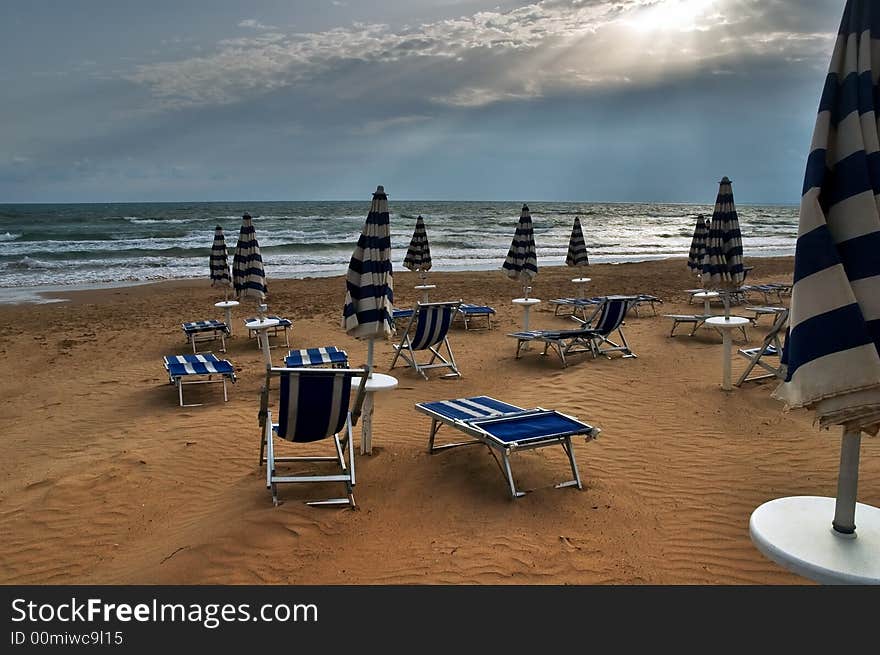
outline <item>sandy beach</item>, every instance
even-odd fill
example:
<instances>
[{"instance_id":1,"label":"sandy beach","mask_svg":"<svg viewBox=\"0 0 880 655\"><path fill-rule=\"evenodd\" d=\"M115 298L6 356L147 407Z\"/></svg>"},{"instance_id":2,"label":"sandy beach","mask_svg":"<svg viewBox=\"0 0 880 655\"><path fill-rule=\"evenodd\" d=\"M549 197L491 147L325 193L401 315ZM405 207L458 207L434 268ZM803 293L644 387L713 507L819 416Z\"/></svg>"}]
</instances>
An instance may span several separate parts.
<instances>
[{"instance_id":1,"label":"sandy beach","mask_svg":"<svg viewBox=\"0 0 880 655\"><path fill-rule=\"evenodd\" d=\"M532 312L532 328L572 327L572 321L554 316L550 299L576 295L570 278L589 275L588 295L650 293L665 300L656 317L648 310L627 319L624 331L638 359L571 357L568 369L533 350L516 361L510 333L521 327L521 311L510 303L523 289L497 271L432 273L433 298L492 305L498 311L492 331L453 329L450 339L464 378L422 380L412 369L394 369L400 387L376 398L372 455L358 457L357 510L308 507L301 501L334 492L304 484L281 487L282 505L274 508L258 458L257 411L264 370L260 351L244 330L243 319L255 314L255 303L244 303L233 312L234 335L224 356L234 363L238 377L226 404L217 385L187 389L188 398L205 405L182 409L162 367L162 356L189 352L179 323L224 316L212 305L223 297L205 279L51 294L68 302L0 305L0 350L8 372L0 381L0 430L5 455L0 463L0 582L8 584L409 584L809 584L763 557L749 541L750 511L771 498L794 495L836 495L840 433L819 431L806 411L787 411L770 396L776 382L752 383L728 393L721 390L721 337L711 329L668 337L671 323L662 313L694 313L683 290L698 286L681 258L630 264L599 264L585 269L541 268L531 294L544 301ZM552 488L567 472L562 449L546 448L513 456L519 486L536 491L512 501L494 460L484 448L466 448L427 455L428 418L414 410L414 403L483 394L519 405L557 408L603 429L598 441L574 443L584 490ZM347 350L354 365L365 362L366 344L349 338L339 326L344 288L342 277L274 280L269 269L269 312L292 319L292 347L336 345ZM863 440L858 500L880 506L880 442ZM790 282L793 258L749 259L751 282ZM418 297L418 274L394 272L396 306L411 306ZM390 341L376 343L376 369L387 374L393 351ZM758 346L771 323L765 318L749 331L749 344ZM277 365L286 353L283 343L272 351ZM734 380L746 362L734 357Z\"/></svg>"}]
</instances>

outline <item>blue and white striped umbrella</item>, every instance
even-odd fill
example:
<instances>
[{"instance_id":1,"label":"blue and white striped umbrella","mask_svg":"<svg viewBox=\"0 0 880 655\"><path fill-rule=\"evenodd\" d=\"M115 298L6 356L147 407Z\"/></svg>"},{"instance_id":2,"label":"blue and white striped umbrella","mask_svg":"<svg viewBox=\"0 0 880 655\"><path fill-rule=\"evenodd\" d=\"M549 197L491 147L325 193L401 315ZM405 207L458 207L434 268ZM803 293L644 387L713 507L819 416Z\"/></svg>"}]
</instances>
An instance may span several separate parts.
<instances>
[{"instance_id":1,"label":"blue and white striped umbrella","mask_svg":"<svg viewBox=\"0 0 880 655\"><path fill-rule=\"evenodd\" d=\"M415 227L408 250L404 259L403 266L411 271L429 271L432 265L429 243L423 218L420 214L417 218Z\"/></svg>"},{"instance_id":2,"label":"blue and white striped umbrella","mask_svg":"<svg viewBox=\"0 0 880 655\"><path fill-rule=\"evenodd\" d=\"M694 232L688 258L687 266L697 273L702 272L702 264L706 251L706 243L708 235L708 228L704 219L703 215L699 215L697 221Z\"/></svg>"},{"instance_id":3,"label":"blue and white striped umbrella","mask_svg":"<svg viewBox=\"0 0 880 655\"><path fill-rule=\"evenodd\" d=\"M528 206L524 204L521 211L521 216L514 235L511 246L502 267L508 277L512 279L521 281L524 285L528 285L537 273L537 260L533 226Z\"/></svg>"},{"instance_id":4,"label":"blue and white striped umbrella","mask_svg":"<svg viewBox=\"0 0 880 655\"><path fill-rule=\"evenodd\" d=\"M210 278L212 282L212 287L221 287L228 289L232 284L229 268L227 250L223 230L221 226L217 225L215 229L214 238L209 261L210 267Z\"/></svg>"},{"instance_id":5,"label":"blue and white striped umbrella","mask_svg":"<svg viewBox=\"0 0 880 655\"><path fill-rule=\"evenodd\" d=\"M847 428L876 434L880 425L880 215L877 204L880 182L877 112L880 66L880 7L877 2L851 0L847 3L824 87L806 169L800 208L790 319L790 331L785 348L787 363L786 380L774 393L791 406L813 408L821 425L845 424Z\"/></svg>"},{"instance_id":6,"label":"blue and white striped umbrella","mask_svg":"<svg viewBox=\"0 0 880 655\"><path fill-rule=\"evenodd\" d=\"M566 265L572 267L585 266L589 265L588 255L579 217L576 216L572 228L566 260Z\"/></svg>"},{"instance_id":7,"label":"blue and white striped umbrella","mask_svg":"<svg viewBox=\"0 0 880 655\"><path fill-rule=\"evenodd\" d=\"M233 284L237 298L245 298L249 297L263 300L268 291L262 259L251 216L246 212L243 217L239 236L234 255L232 272Z\"/></svg>"},{"instance_id":8,"label":"blue and white striped umbrella","mask_svg":"<svg viewBox=\"0 0 880 655\"><path fill-rule=\"evenodd\" d=\"M701 268L703 286L707 288L736 288L741 285L745 277L742 257L743 253L740 227L734 203L731 181L725 176L720 182L714 210L708 229L705 254Z\"/></svg>"},{"instance_id":9,"label":"blue and white striped umbrella","mask_svg":"<svg viewBox=\"0 0 880 655\"><path fill-rule=\"evenodd\" d=\"M390 319L393 306L393 286L389 213L387 196L383 186L378 186L371 203L370 209L350 262L346 276L346 292L342 320L342 328L352 337L373 339L377 337L384 337L391 332Z\"/></svg>"}]
</instances>

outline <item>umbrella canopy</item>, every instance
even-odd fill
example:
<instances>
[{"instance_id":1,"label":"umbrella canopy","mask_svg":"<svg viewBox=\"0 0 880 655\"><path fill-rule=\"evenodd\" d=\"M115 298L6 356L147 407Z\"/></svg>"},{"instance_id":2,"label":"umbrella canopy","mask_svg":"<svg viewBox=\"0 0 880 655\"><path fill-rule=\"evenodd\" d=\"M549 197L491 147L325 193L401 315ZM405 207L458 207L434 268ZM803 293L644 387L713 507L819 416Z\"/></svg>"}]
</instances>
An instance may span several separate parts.
<instances>
[{"instance_id":1,"label":"umbrella canopy","mask_svg":"<svg viewBox=\"0 0 880 655\"><path fill-rule=\"evenodd\" d=\"M268 292L261 254L251 216L246 212L243 217L239 236L234 255L232 271L233 283L237 298L243 298L251 297L262 301Z\"/></svg>"},{"instance_id":2,"label":"umbrella canopy","mask_svg":"<svg viewBox=\"0 0 880 655\"><path fill-rule=\"evenodd\" d=\"M429 244L423 218L420 214L417 218L415 227L408 250L404 259L403 266L411 271L427 271L431 269L432 264Z\"/></svg>"},{"instance_id":3,"label":"umbrella canopy","mask_svg":"<svg viewBox=\"0 0 880 655\"><path fill-rule=\"evenodd\" d=\"M210 267L210 278L212 282L212 287L222 287L227 289L231 286L232 282L230 275L225 239L222 227L218 224L215 229L214 238L209 261Z\"/></svg>"},{"instance_id":4,"label":"umbrella canopy","mask_svg":"<svg viewBox=\"0 0 880 655\"><path fill-rule=\"evenodd\" d=\"M706 251L701 268L703 285L708 288L737 288L742 284L745 274L742 259L742 242L738 218L734 203L731 181L726 176L719 182L719 189L708 232Z\"/></svg>"},{"instance_id":5,"label":"umbrella canopy","mask_svg":"<svg viewBox=\"0 0 880 655\"><path fill-rule=\"evenodd\" d=\"M697 273L701 273L703 259L706 252L706 243L708 235L708 228L704 219L703 215L698 215L697 222L694 231L688 259L687 266Z\"/></svg>"},{"instance_id":6,"label":"umbrella canopy","mask_svg":"<svg viewBox=\"0 0 880 655\"><path fill-rule=\"evenodd\" d=\"M528 207L525 203L522 207L520 219L517 225L511 246L502 267L509 278L520 281L525 285L529 284L537 273L537 260L532 221Z\"/></svg>"},{"instance_id":7,"label":"umbrella canopy","mask_svg":"<svg viewBox=\"0 0 880 655\"><path fill-rule=\"evenodd\" d=\"M349 335L360 338L370 338L383 337L391 332L390 320L393 303L393 287L389 212L387 197L383 186L378 186L371 203L370 209L350 262L346 276L346 292L342 320L342 326Z\"/></svg>"},{"instance_id":8,"label":"umbrella canopy","mask_svg":"<svg viewBox=\"0 0 880 655\"><path fill-rule=\"evenodd\" d=\"M589 265L589 261L584 238L579 217L576 216L572 228L566 261L566 266L585 266Z\"/></svg>"},{"instance_id":9,"label":"umbrella canopy","mask_svg":"<svg viewBox=\"0 0 880 655\"><path fill-rule=\"evenodd\" d=\"M774 393L791 406L813 408L821 425L843 424L857 431L877 432L880 427L880 233L880 216L875 198L876 189L880 188L880 172L875 163L878 152L877 111L880 46L875 29L880 22L880 9L875 2L849 0L846 6L820 105L806 170L800 207L790 319L790 331L785 348L787 363L786 380Z\"/></svg>"}]
</instances>

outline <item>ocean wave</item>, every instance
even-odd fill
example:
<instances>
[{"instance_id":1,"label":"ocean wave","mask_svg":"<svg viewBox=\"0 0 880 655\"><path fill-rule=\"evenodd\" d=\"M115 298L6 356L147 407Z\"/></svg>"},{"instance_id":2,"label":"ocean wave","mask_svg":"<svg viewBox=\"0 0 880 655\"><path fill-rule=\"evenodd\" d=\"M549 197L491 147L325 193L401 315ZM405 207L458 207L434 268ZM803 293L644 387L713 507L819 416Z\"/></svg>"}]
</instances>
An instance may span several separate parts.
<instances>
[{"instance_id":1,"label":"ocean wave","mask_svg":"<svg viewBox=\"0 0 880 655\"><path fill-rule=\"evenodd\" d=\"M15 234L8 232L4 234L0 234L0 242L13 241L21 237L21 234Z\"/></svg>"}]
</instances>

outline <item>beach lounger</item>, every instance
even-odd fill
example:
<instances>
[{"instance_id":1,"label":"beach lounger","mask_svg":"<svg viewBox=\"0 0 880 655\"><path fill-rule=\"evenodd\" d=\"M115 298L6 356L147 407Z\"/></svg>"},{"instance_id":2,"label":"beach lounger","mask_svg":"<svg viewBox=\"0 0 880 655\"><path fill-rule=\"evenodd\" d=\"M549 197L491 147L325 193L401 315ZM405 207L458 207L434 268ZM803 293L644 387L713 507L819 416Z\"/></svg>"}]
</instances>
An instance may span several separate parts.
<instances>
[{"instance_id":1,"label":"beach lounger","mask_svg":"<svg viewBox=\"0 0 880 655\"><path fill-rule=\"evenodd\" d=\"M549 301L550 305L555 305L554 312L554 316L570 316L577 317L577 313L581 315L580 322L587 324L595 317L602 304L606 301L606 297L583 298L559 298Z\"/></svg>"},{"instance_id":2,"label":"beach lounger","mask_svg":"<svg viewBox=\"0 0 880 655\"><path fill-rule=\"evenodd\" d=\"M461 303L454 318L462 321L466 330L475 329L491 329L491 324L492 316L496 313L495 309L489 306L480 305L465 303ZM471 322L476 318L485 318L485 325L478 327L471 326Z\"/></svg>"},{"instance_id":3,"label":"beach lounger","mask_svg":"<svg viewBox=\"0 0 880 655\"><path fill-rule=\"evenodd\" d=\"M221 352L226 352L225 337L231 333L226 323L214 319L210 320L186 322L181 324L183 330L187 341L192 346L194 355L198 352L196 343L209 342L219 339L221 342Z\"/></svg>"},{"instance_id":4,"label":"beach lounger","mask_svg":"<svg viewBox=\"0 0 880 655\"><path fill-rule=\"evenodd\" d=\"M515 484L510 463L510 455L517 451L557 445L561 446L569 461L573 479L557 484L557 488L575 486L579 489L583 488L572 448L571 437L583 436L589 441L598 437L600 430L577 419L557 411L540 408L526 409L486 396L477 396L450 400L418 403L414 407L431 418L428 449L430 454L460 446L479 444L485 445L496 460L508 484L510 494L513 499L526 495ZM444 424L463 432L470 437L468 441L435 445L437 433Z\"/></svg>"},{"instance_id":5,"label":"beach lounger","mask_svg":"<svg viewBox=\"0 0 880 655\"><path fill-rule=\"evenodd\" d=\"M655 304L663 304L663 300L655 296L647 294L640 294L636 296L636 300L632 303L631 308L635 312L636 317L640 317L639 310L639 306L646 304L650 304L652 311L652 315L656 316L657 314Z\"/></svg>"},{"instance_id":6,"label":"beach lounger","mask_svg":"<svg viewBox=\"0 0 880 655\"><path fill-rule=\"evenodd\" d=\"M223 387L224 402L228 401L226 384L227 378L234 383L236 379L233 365L227 360L221 360L211 353L204 354L168 355L162 359L171 384L175 384L178 389L180 407L189 407L198 406L202 404L184 404L183 393L183 385L214 383L220 383Z\"/></svg>"},{"instance_id":7,"label":"beach lounger","mask_svg":"<svg viewBox=\"0 0 880 655\"><path fill-rule=\"evenodd\" d=\"M353 491L355 483L355 457L352 428L357 422L363 403L367 373L364 369L288 368L268 368L262 393L259 415L260 437L260 466L266 463L266 486L271 489L274 505L278 504L278 484L342 482L345 486L346 497L306 502L310 505L341 505L356 506ZM276 456L275 438L296 444L300 444L332 439L335 450L334 456ZM330 475L319 473L298 471L293 475L281 475L276 468L278 464L295 463L335 462L340 472ZM273 424L272 412L269 408L269 395L274 380L277 384L279 404L277 412L278 422ZM350 394L355 376L360 377L354 406L350 410ZM349 452L348 462L344 461L346 448Z\"/></svg>"},{"instance_id":8,"label":"beach lounger","mask_svg":"<svg viewBox=\"0 0 880 655\"><path fill-rule=\"evenodd\" d=\"M410 308L405 308L401 309L392 309L389 319L389 323L392 330L396 335L399 324L405 324L405 319L409 319L413 314L414 310Z\"/></svg>"},{"instance_id":9,"label":"beach lounger","mask_svg":"<svg viewBox=\"0 0 880 655\"><path fill-rule=\"evenodd\" d=\"M289 368L298 368L314 366L337 368L348 368L348 356L346 352L334 346L322 347L294 350L290 350L285 358L285 366Z\"/></svg>"},{"instance_id":10,"label":"beach lounger","mask_svg":"<svg viewBox=\"0 0 880 655\"><path fill-rule=\"evenodd\" d=\"M451 302L418 303L415 311L410 317L400 343L392 345L395 351L390 368L394 368L398 358L402 358L407 365L415 369L424 379L428 379L426 371L439 368L447 368L452 371L442 377L462 377L458 368L448 340L448 332L461 301ZM431 355L429 361L419 363L417 352L428 351ZM441 349L445 346L447 355L441 354Z\"/></svg>"},{"instance_id":11,"label":"beach lounger","mask_svg":"<svg viewBox=\"0 0 880 655\"><path fill-rule=\"evenodd\" d=\"M263 317L267 319L279 320L279 325L265 330L266 338L278 336L279 331L283 333L286 347L290 349L289 338L289 331L292 326L292 322L288 319L272 315ZM261 347L258 337L259 331L248 329L249 337L256 339L257 347ZM244 319L245 324L257 321L259 317L252 317Z\"/></svg>"},{"instance_id":12,"label":"beach lounger","mask_svg":"<svg viewBox=\"0 0 880 655\"><path fill-rule=\"evenodd\" d=\"M670 337L674 336L675 330L680 324L693 324L693 328L688 336L693 336L697 329L698 329L702 326L706 319L711 317L711 314L686 314L684 315L678 314L672 315L664 315L665 318L669 318L673 320L672 328L669 335Z\"/></svg>"},{"instance_id":13,"label":"beach lounger","mask_svg":"<svg viewBox=\"0 0 880 655\"><path fill-rule=\"evenodd\" d=\"M761 346L756 348L739 349L738 354L748 359L749 363L735 384L738 387L747 382L771 378L782 378L783 374L780 360L783 348L780 337L787 325L790 311L786 310L777 315L773 325L763 341ZM755 366L762 368L767 373L749 377ZM765 358L776 358L776 364L772 363Z\"/></svg>"},{"instance_id":14,"label":"beach lounger","mask_svg":"<svg viewBox=\"0 0 880 655\"><path fill-rule=\"evenodd\" d=\"M544 330L524 331L507 334L517 340L516 359L520 358L523 346L532 341L544 342L545 346L542 355L546 355L549 348L554 348L561 360L563 367L567 366L566 355L577 353L591 352L595 358L602 354L610 357L609 352L619 351L624 353L623 358L635 358L636 356L629 347L622 329L626 313L632 301L632 297L618 296L609 296L602 306L594 328L585 323L582 328L570 330ZM608 337L617 330L621 344L611 341Z\"/></svg>"}]
</instances>

